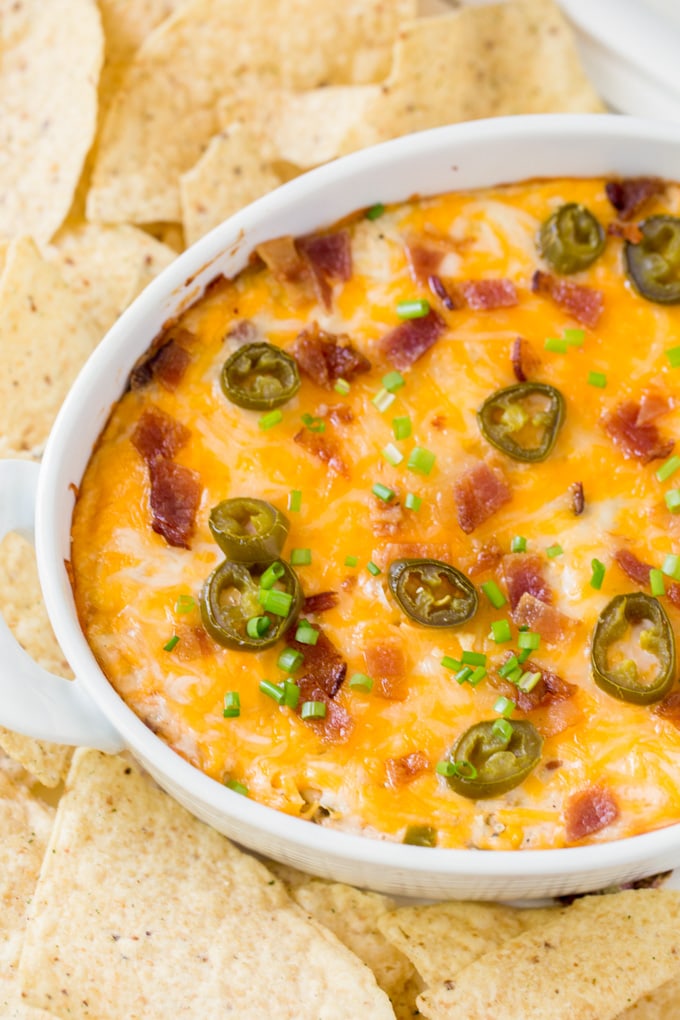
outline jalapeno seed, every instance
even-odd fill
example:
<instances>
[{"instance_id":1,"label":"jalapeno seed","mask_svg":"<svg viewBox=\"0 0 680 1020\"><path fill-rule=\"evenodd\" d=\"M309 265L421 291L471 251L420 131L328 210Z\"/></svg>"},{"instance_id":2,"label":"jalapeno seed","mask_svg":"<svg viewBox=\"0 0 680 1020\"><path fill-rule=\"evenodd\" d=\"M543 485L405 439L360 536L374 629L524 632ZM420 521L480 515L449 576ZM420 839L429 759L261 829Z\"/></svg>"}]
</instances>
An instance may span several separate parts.
<instances>
[{"instance_id":1,"label":"jalapeno seed","mask_svg":"<svg viewBox=\"0 0 680 1020\"><path fill-rule=\"evenodd\" d=\"M398 559L390 564L388 572L388 585L392 594L402 610L411 620L424 626L442 628L455 627L467 621L476 613L478 605L477 591L471 581L460 571L451 565L434 559Z\"/></svg>"}]
</instances>

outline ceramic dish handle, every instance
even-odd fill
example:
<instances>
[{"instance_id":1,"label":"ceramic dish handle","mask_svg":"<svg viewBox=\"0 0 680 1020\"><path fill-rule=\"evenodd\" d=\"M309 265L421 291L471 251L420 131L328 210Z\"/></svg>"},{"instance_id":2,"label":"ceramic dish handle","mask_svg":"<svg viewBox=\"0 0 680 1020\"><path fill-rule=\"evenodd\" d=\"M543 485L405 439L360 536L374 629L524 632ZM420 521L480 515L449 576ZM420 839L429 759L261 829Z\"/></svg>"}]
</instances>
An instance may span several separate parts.
<instances>
[{"instance_id":1,"label":"ceramic dish handle","mask_svg":"<svg viewBox=\"0 0 680 1020\"><path fill-rule=\"evenodd\" d=\"M0 615L0 725L35 738L71 745L82 745L109 752L120 751L124 745L118 734L77 682L63 679L48 672L38 665L19 644ZM0 541L8 533L14 531L33 542L35 503L39 466L30 461L0 460Z\"/></svg>"}]
</instances>

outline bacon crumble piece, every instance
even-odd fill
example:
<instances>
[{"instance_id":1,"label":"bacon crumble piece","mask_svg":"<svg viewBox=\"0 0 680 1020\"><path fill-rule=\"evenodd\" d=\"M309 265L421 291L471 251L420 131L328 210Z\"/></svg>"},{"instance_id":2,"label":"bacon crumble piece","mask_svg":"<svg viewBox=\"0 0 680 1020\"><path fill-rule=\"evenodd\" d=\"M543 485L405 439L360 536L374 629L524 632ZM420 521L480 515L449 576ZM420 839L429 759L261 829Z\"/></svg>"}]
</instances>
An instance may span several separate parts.
<instances>
[{"instance_id":1,"label":"bacon crumble piece","mask_svg":"<svg viewBox=\"0 0 680 1020\"><path fill-rule=\"evenodd\" d=\"M511 500L511 491L499 469L492 469L484 461L479 461L456 480L454 487L458 523L463 532L470 534L481 524L490 518L497 510Z\"/></svg>"},{"instance_id":2,"label":"bacon crumble piece","mask_svg":"<svg viewBox=\"0 0 680 1020\"><path fill-rule=\"evenodd\" d=\"M495 539L490 540L492 541L482 543L474 551L474 559L468 562L465 572L471 576L475 576L488 570L493 570L501 563L504 554L502 549Z\"/></svg>"},{"instance_id":3,"label":"bacon crumble piece","mask_svg":"<svg viewBox=\"0 0 680 1020\"><path fill-rule=\"evenodd\" d=\"M608 236L618 237L631 243L637 244L642 240L643 234L637 224L631 223L622 223L618 221L611 221L606 228Z\"/></svg>"},{"instance_id":4,"label":"bacon crumble piece","mask_svg":"<svg viewBox=\"0 0 680 1020\"><path fill-rule=\"evenodd\" d=\"M652 177L637 177L610 181L605 184L605 191L608 199L622 220L626 221L632 218L650 198L664 192L664 184L660 179Z\"/></svg>"},{"instance_id":5,"label":"bacon crumble piece","mask_svg":"<svg viewBox=\"0 0 680 1020\"><path fill-rule=\"evenodd\" d=\"M431 771L431 763L427 755L422 751L418 750L396 758L387 758L385 762L387 785L394 789L407 785L423 773Z\"/></svg>"},{"instance_id":6,"label":"bacon crumble piece","mask_svg":"<svg viewBox=\"0 0 680 1020\"><path fill-rule=\"evenodd\" d=\"M234 347L240 347L248 344L262 341L263 337L259 328L250 319L244 319L235 323L227 332L224 339L233 343Z\"/></svg>"},{"instance_id":7,"label":"bacon crumble piece","mask_svg":"<svg viewBox=\"0 0 680 1020\"><path fill-rule=\"evenodd\" d=\"M668 721L678 729L680 729L680 692L676 691L668 695L657 705L651 710L654 714Z\"/></svg>"},{"instance_id":8,"label":"bacon crumble piece","mask_svg":"<svg viewBox=\"0 0 680 1020\"><path fill-rule=\"evenodd\" d=\"M614 556L617 563L627 576L637 584L641 586L648 586L651 565L641 560L628 549L618 549ZM671 603L680 608L680 583L674 581L666 582L666 595Z\"/></svg>"},{"instance_id":9,"label":"bacon crumble piece","mask_svg":"<svg viewBox=\"0 0 680 1020\"><path fill-rule=\"evenodd\" d=\"M190 429L158 408L151 406L143 411L135 426L131 439L132 444L148 465L157 458L170 459L187 443L191 433Z\"/></svg>"},{"instance_id":10,"label":"bacon crumble piece","mask_svg":"<svg viewBox=\"0 0 680 1020\"><path fill-rule=\"evenodd\" d=\"M502 308L515 307L518 303L518 297L515 285L510 279L497 279L467 280L456 282L456 290L463 296L468 307L474 310L492 310Z\"/></svg>"},{"instance_id":11,"label":"bacon crumble piece","mask_svg":"<svg viewBox=\"0 0 680 1020\"><path fill-rule=\"evenodd\" d=\"M392 500L388 503L373 494L369 506L369 514L372 531L375 537L396 536L401 530L404 519L404 513L401 503L398 498Z\"/></svg>"},{"instance_id":12,"label":"bacon crumble piece","mask_svg":"<svg viewBox=\"0 0 680 1020\"><path fill-rule=\"evenodd\" d=\"M203 626L192 625L177 623L175 627L175 634L180 638L173 652L179 661L188 662L214 653L215 645Z\"/></svg>"},{"instance_id":13,"label":"bacon crumble piece","mask_svg":"<svg viewBox=\"0 0 680 1020\"><path fill-rule=\"evenodd\" d=\"M504 694L514 700L517 706L522 712L529 713L549 705L558 703L568 700L573 697L577 689L575 685L569 683L547 668L529 659L522 666L523 671L531 673L540 673L540 679L532 690L527 692L523 691L515 685L503 680L493 681L493 686L503 690Z\"/></svg>"},{"instance_id":14,"label":"bacon crumble piece","mask_svg":"<svg viewBox=\"0 0 680 1020\"><path fill-rule=\"evenodd\" d=\"M407 369L429 350L446 330L446 323L436 311L432 309L423 317L403 321L384 336L379 344L381 352L398 370Z\"/></svg>"},{"instance_id":15,"label":"bacon crumble piece","mask_svg":"<svg viewBox=\"0 0 680 1020\"><path fill-rule=\"evenodd\" d=\"M295 637L297 627L293 626L286 635L287 645L302 654L304 659L300 672L300 679L297 681L300 687L300 702L318 699L312 697L313 690L321 689L329 699L334 698L344 681L348 666L343 657L321 628L317 627L318 637L315 646L298 642Z\"/></svg>"},{"instance_id":16,"label":"bacon crumble piece","mask_svg":"<svg viewBox=\"0 0 680 1020\"><path fill-rule=\"evenodd\" d=\"M341 403L340 405L333 405L327 408L327 415L330 421L335 425L341 425L351 424L354 420L354 415L350 407Z\"/></svg>"},{"instance_id":17,"label":"bacon crumble piece","mask_svg":"<svg viewBox=\"0 0 680 1020\"><path fill-rule=\"evenodd\" d=\"M444 237L421 234L408 237L405 243L405 251L412 277L416 283L428 282L431 277L437 275L446 256L457 250L453 240Z\"/></svg>"},{"instance_id":18,"label":"bacon crumble piece","mask_svg":"<svg viewBox=\"0 0 680 1020\"><path fill-rule=\"evenodd\" d=\"M309 453L327 465L330 471L337 475L348 478L350 474L348 467L341 457L336 440L319 433L312 432L305 427L293 436L294 441Z\"/></svg>"},{"instance_id":19,"label":"bacon crumble piece","mask_svg":"<svg viewBox=\"0 0 680 1020\"><path fill-rule=\"evenodd\" d=\"M670 412L674 406L674 401L670 396L659 393L658 391L651 390L643 392L640 402L636 422L637 427L643 426L655 421L658 418Z\"/></svg>"},{"instance_id":20,"label":"bacon crumble piece","mask_svg":"<svg viewBox=\"0 0 680 1020\"><path fill-rule=\"evenodd\" d=\"M622 451L627 458L635 457L645 464L657 459L665 459L672 451L675 445L673 440L663 440L656 425L648 420L640 424L641 405L634 401L626 401L605 415L602 421L604 429L613 441Z\"/></svg>"},{"instance_id":21,"label":"bacon crumble piece","mask_svg":"<svg viewBox=\"0 0 680 1020\"><path fill-rule=\"evenodd\" d=\"M518 626L527 626L532 630L538 632L545 641L550 644L557 644L566 638L574 623L572 619L554 607L543 602L526 591L521 597L516 607L512 613L513 619Z\"/></svg>"},{"instance_id":22,"label":"bacon crumble piece","mask_svg":"<svg viewBox=\"0 0 680 1020\"><path fill-rule=\"evenodd\" d=\"M195 337L188 330L175 328L173 333L164 332L155 339L150 349L137 361L130 374L128 384L130 389L135 390L145 387L155 378L166 390L173 391L178 387L191 360L191 356L187 348L195 342Z\"/></svg>"},{"instance_id":23,"label":"bacon crumble piece","mask_svg":"<svg viewBox=\"0 0 680 1020\"><path fill-rule=\"evenodd\" d=\"M285 235L257 245L255 250L272 274L275 280L286 287L288 295L300 303L320 297L324 306L329 299L329 293L319 294L319 277L313 272L307 259L300 253L292 236ZM331 291L327 283L324 291Z\"/></svg>"},{"instance_id":24,"label":"bacon crumble piece","mask_svg":"<svg viewBox=\"0 0 680 1020\"><path fill-rule=\"evenodd\" d=\"M330 590L309 595L305 597L303 608L303 614L318 614L336 607L339 601L339 596L337 592Z\"/></svg>"},{"instance_id":25,"label":"bacon crumble piece","mask_svg":"<svg viewBox=\"0 0 680 1020\"><path fill-rule=\"evenodd\" d=\"M523 552L505 554L502 560L503 572L508 594L511 610L515 611L523 596L527 594L547 605L551 605L553 600L552 592L549 585L544 576L544 560L536 554Z\"/></svg>"},{"instance_id":26,"label":"bacon crumble piece","mask_svg":"<svg viewBox=\"0 0 680 1020\"><path fill-rule=\"evenodd\" d=\"M527 382L527 376L524 364L524 352L525 342L522 337L517 336L513 342L511 353L511 361L515 377L518 382Z\"/></svg>"},{"instance_id":27,"label":"bacon crumble piece","mask_svg":"<svg viewBox=\"0 0 680 1020\"><path fill-rule=\"evenodd\" d=\"M325 743L339 744L345 743L350 737L354 728L354 720L347 710L341 705L330 697L321 688L312 688L302 693L302 688L298 712L299 712L304 701L316 701L323 702L326 706L326 714L324 718L306 720L306 724L315 729Z\"/></svg>"},{"instance_id":28,"label":"bacon crumble piece","mask_svg":"<svg viewBox=\"0 0 680 1020\"><path fill-rule=\"evenodd\" d=\"M569 281L558 278L541 270L536 270L532 278L531 288L534 293L551 298L557 305L569 313L578 321L591 328L597 324L604 308L604 296L601 291Z\"/></svg>"},{"instance_id":29,"label":"bacon crumble piece","mask_svg":"<svg viewBox=\"0 0 680 1020\"><path fill-rule=\"evenodd\" d=\"M340 378L350 381L358 375L370 371L371 363L363 354L354 348L346 335L336 335L322 331L315 321L310 327L300 332L293 345L292 352L301 370L318 385L327 389L333 389L333 384Z\"/></svg>"},{"instance_id":30,"label":"bacon crumble piece","mask_svg":"<svg viewBox=\"0 0 680 1020\"><path fill-rule=\"evenodd\" d=\"M351 243L349 231L341 230L336 232L322 235L309 235L299 238L296 243L299 250L309 261L314 271L320 273L328 280L350 281L352 274L352 262Z\"/></svg>"},{"instance_id":31,"label":"bacon crumble piece","mask_svg":"<svg viewBox=\"0 0 680 1020\"><path fill-rule=\"evenodd\" d=\"M157 457L149 462L150 488L150 505L152 513L152 529L166 540L170 546L190 549L189 541L194 532L196 517L202 490L198 474L163 457Z\"/></svg>"},{"instance_id":32,"label":"bacon crumble piece","mask_svg":"<svg viewBox=\"0 0 680 1020\"><path fill-rule=\"evenodd\" d=\"M386 637L372 642L364 649L364 656L368 675L374 679L374 693L388 700L399 701L405 700L408 694L408 687L406 671L406 661L401 640L397 638Z\"/></svg>"},{"instance_id":33,"label":"bacon crumble piece","mask_svg":"<svg viewBox=\"0 0 680 1020\"><path fill-rule=\"evenodd\" d=\"M575 516L579 516L584 512L585 506L585 501L584 490L582 482L575 482L569 487L569 491L571 500L571 507Z\"/></svg>"},{"instance_id":34,"label":"bacon crumble piece","mask_svg":"<svg viewBox=\"0 0 680 1020\"><path fill-rule=\"evenodd\" d=\"M587 788L569 798L566 806L565 817L566 837L568 842L576 842L605 828L618 818L619 814L618 805L611 791L605 787L597 785Z\"/></svg>"},{"instance_id":35,"label":"bacon crumble piece","mask_svg":"<svg viewBox=\"0 0 680 1020\"><path fill-rule=\"evenodd\" d=\"M427 280L429 288L434 295L439 298L445 308L450 311L456 310L459 306L438 275L432 273Z\"/></svg>"}]
</instances>

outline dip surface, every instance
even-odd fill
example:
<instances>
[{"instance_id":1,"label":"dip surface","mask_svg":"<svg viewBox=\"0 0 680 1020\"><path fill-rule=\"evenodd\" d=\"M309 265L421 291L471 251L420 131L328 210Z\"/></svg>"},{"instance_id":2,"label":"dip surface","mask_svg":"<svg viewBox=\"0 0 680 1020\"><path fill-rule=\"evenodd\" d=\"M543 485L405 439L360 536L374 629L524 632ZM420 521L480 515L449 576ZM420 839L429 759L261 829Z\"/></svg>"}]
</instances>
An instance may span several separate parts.
<instances>
[{"instance_id":1,"label":"dip surface","mask_svg":"<svg viewBox=\"0 0 680 1020\"><path fill-rule=\"evenodd\" d=\"M232 783L263 804L326 825L385 839L423 838L439 846L488 849L546 848L616 839L680 821L680 687L647 705L620 700L594 682L590 642L600 614L616 595L649 590L649 567L667 569L659 599L676 634L680 619L680 591L669 557L680 552L680 520L673 496L680 474L655 475L670 458L679 423L680 305L655 304L637 293L625 272L622 233L637 241L636 225L652 215L680 213L680 187L669 183L622 224L601 180L554 180L429 198L359 216L325 232L343 245L297 244L303 277L258 262L231 281L219 280L163 337L187 353L150 364L116 405L83 478L73 518L72 565L79 620L103 670L128 705L174 750L218 781ZM198 604L205 580L224 558L207 525L211 508L227 498L264 499L286 514L291 527L280 558L309 549L312 562L294 565L305 596L334 592L300 613L321 635L321 671L333 657L341 686L327 699L325 719L307 720L261 691L259 682L291 679L304 690L314 648L285 639L263 651L224 649L203 628ZM297 356L302 331L319 338L315 326L368 358L371 367L347 380L300 369L301 387L272 420L228 401L220 384L222 366L240 344L266 341ZM461 796L436 768L472 724L529 720L543 740L539 761L518 786L488 800ZM487 441L476 414L491 394L523 379L555 386L564 399L565 419L545 460L518 461ZM198 503L185 549L152 530L151 463L131 440L142 416L154 408L189 430L167 461L193 473ZM469 620L451 629L420 626L404 613L388 588L389 565L402 558L437 559L462 570L479 592L479 609ZM565 276L554 271L537 252L536 235L550 214L571 201L585 205L608 232L603 251L588 268ZM498 673L523 642L532 646L523 691ZM425 318L401 318L397 305L426 300L436 336L416 359ZM292 674L277 666L280 653L292 644L307 660ZM654 650L641 644L636 662L643 678L655 672ZM224 717L225 694L239 693L240 715ZM356 673L371 678L371 690L349 684ZM466 651L474 677L459 677ZM630 652L624 648L612 653L619 664ZM339 257L349 242L350 268Z\"/></svg>"}]
</instances>

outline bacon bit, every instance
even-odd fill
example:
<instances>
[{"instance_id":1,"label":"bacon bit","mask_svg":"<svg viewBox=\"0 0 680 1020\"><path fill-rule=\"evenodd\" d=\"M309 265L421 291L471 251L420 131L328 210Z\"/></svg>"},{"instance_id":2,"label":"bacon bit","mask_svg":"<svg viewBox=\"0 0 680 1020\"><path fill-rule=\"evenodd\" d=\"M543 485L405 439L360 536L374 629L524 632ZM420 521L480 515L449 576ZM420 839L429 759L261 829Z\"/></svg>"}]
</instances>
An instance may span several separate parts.
<instances>
[{"instance_id":1,"label":"bacon bit","mask_svg":"<svg viewBox=\"0 0 680 1020\"><path fill-rule=\"evenodd\" d=\"M156 457L148 463L151 487L150 496L150 505L152 512L152 529L163 537L169 545L189 549L189 540L194 532L196 515L202 491L199 478L196 473L165 458Z\"/></svg>"},{"instance_id":2,"label":"bacon bit","mask_svg":"<svg viewBox=\"0 0 680 1020\"><path fill-rule=\"evenodd\" d=\"M514 373L518 382L526 382L527 378L523 363L523 349L525 342L522 337L517 336L513 343L511 351L511 360Z\"/></svg>"},{"instance_id":3,"label":"bacon bit","mask_svg":"<svg viewBox=\"0 0 680 1020\"><path fill-rule=\"evenodd\" d=\"M452 240L439 236L430 236L415 235L408 238L405 243L405 251L413 279L418 283L429 282L429 278L438 273L444 258L457 248Z\"/></svg>"},{"instance_id":4,"label":"bacon bit","mask_svg":"<svg viewBox=\"0 0 680 1020\"><path fill-rule=\"evenodd\" d=\"M385 699L400 701L405 700L408 694L408 688L406 672L406 663L401 640L397 638L385 638L368 645L364 652L367 673L374 679L374 692Z\"/></svg>"},{"instance_id":5,"label":"bacon bit","mask_svg":"<svg viewBox=\"0 0 680 1020\"><path fill-rule=\"evenodd\" d=\"M642 395L636 420L636 426L643 426L670 412L674 406L672 398L657 391L645 391Z\"/></svg>"},{"instance_id":6,"label":"bacon bit","mask_svg":"<svg viewBox=\"0 0 680 1020\"><path fill-rule=\"evenodd\" d=\"M579 841L585 837L602 830L618 818L619 814L618 804L610 790L601 786L591 786L569 798L565 814L566 837L569 842Z\"/></svg>"},{"instance_id":7,"label":"bacon bit","mask_svg":"<svg viewBox=\"0 0 680 1020\"><path fill-rule=\"evenodd\" d=\"M175 328L173 335L165 332L156 337L149 350L137 361L130 374L128 384L130 389L134 390L142 388L150 383L155 377L167 389L171 391L177 388L191 359L186 347L191 345L196 339L188 330ZM184 344L179 343L183 340Z\"/></svg>"},{"instance_id":8,"label":"bacon bit","mask_svg":"<svg viewBox=\"0 0 680 1020\"><path fill-rule=\"evenodd\" d=\"M437 414L432 418L431 423L432 427L440 431L446 427L447 421L446 416L442 414Z\"/></svg>"},{"instance_id":9,"label":"bacon bit","mask_svg":"<svg viewBox=\"0 0 680 1020\"><path fill-rule=\"evenodd\" d=\"M548 644L557 644L566 637L573 625L574 621L554 607L548 605L527 592L522 595L512 615L515 622L518 626L527 626L532 630L537 631Z\"/></svg>"},{"instance_id":10,"label":"bacon bit","mask_svg":"<svg viewBox=\"0 0 680 1020\"><path fill-rule=\"evenodd\" d=\"M623 221L628 220L632 218L650 198L664 191L664 182L657 178L639 177L606 182L605 191L608 199Z\"/></svg>"},{"instance_id":11,"label":"bacon bit","mask_svg":"<svg viewBox=\"0 0 680 1020\"><path fill-rule=\"evenodd\" d=\"M546 605L551 605L553 600L551 589L544 577L544 561L536 554L523 552L506 554L502 559L504 576L511 608L513 612L525 594L529 594Z\"/></svg>"},{"instance_id":12,"label":"bacon bit","mask_svg":"<svg viewBox=\"0 0 680 1020\"><path fill-rule=\"evenodd\" d=\"M569 488L572 510L576 516L580 516L584 512L585 506L585 500L583 484L582 482L574 482Z\"/></svg>"},{"instance_id":13,"label":"bacon bit","mask_svg":"<svg viewBox=\"0 0 680 1020\"><path fill-rule=\"evenodd\" d=\"M648 586L651 566L641 560L629 550L621 549L616 552L614 557L617 563L627 576L637 584L643 586ZM675 606L680 607L680 582L666 582L666 596Z\"/></svg>"},{"instance_id":14,"label":"bacon bit","mask_svg":"<svg viewBox=\"0 0 680 1020\"><path fill-rule=\"evenodd\" d=\"M522 665L524 671L533 673L537 672L541 673L541 678L530 692L525 692L510 683L505 685L512 688L513 693L507 696L511 696L521 711L528 713L547 705L562 702L572 698L578 687L569 683L547 668L529 659Z\"/></svg>"},{"instance_id":15,"label":"bacon bit","mask_svg":"<svg viewBox=\"0 0 680 1020\"><path fill-rule=\"evenodd\" d=\"M346 335L335 335L321 330L315 321L300 333L293 344L293 353L302 371L308 375L317 385L330 389L339 378L350 380L360 373L370 371L371 363L367 358L353 347Z\"/></svg>"},{"instance_id":16,"label":"bacon bit","mask_svg":"<svg viewBox=\"0 0 680 1020\"><path fill-rule=\"evenodd\" d=\"M680 692L675 691L667 696L657 705L652 710L653 714L665 719L680 730Z\"/></svg>"},{"instance_id":17,"label":"bacon bit","mask_svg":"<svg viewBox=\"0 0 680 1020\"><path fill-rule=\"evenodd\" d=\"M507 279L484 279L476 280L460 281L456 283L456 290L462 294L468 306L474 310L490 310L508 307L515 307L518 303L518 297L516 288L513 282Z\"/></svg>"},{"instance_id":18,"label":"bacon bit","mask_svg":"<svg viewBox=\"0 0 680 1020\"><path fill-rule=\"evenodd\" d=\"M550 298L559 306L571 314L576 320L589 327L593 327L597 324L604 307L604 296L601 291L558 278L542 271L538 270L533 274L531 287L533 292Z\"/></svg>"},{"instance_id":19,"label":"bacon bit","mask_svg":"<svg viewBox=\"0 0 680 1020\"><path fill-rule=\"evenodd\" d=\"M334 474L349 478L349 470L339 453L338 445L335 440L318 433L311 432L307 428L303 428L293 437L294 441L309 453L328 465L329 468Z\"/></svg>"},{"instance_id":20,"label":"bacon bit","mask_svg":"<svg viewBox=\"0 0 680 1020\"><path fill-rule=\"evenodd\" d=\"M582 722L583 714L575 700L569 699L548 704L532 711L531 720L541 735L546 739L557 735Z\"/></svg>"},{"instance_id":21,"label":"bacon bit","mask_svg":"<svg viewBox=\"0 0 680 1020\"><path fill-rule=\"evenodd\" d=\"M403 509L400 502L396 499L387 504L377 497L373 496L369 505L370 522L373 533L376 537L393 536L400 532L403 522Z\"/></svg>"},{"instance_id":22,"label":"bacon bit","mask_svg":"<svg viewBox=\"0 0 680 1020\"><path fill-rule=\"evenodd\" d=\"M456 480L454 487L454 495L456 502L458 525L468 535L489 518L503 505L511 499L511 491L499 469L491 469L484 461L479 461Z\"/></svg>"},{"instance_id":23,"label":"bacon bit","mask_svg":"<svg viewBox=\"0 0 680 1020\"><path fill-rule=\"evenodd\" d=\"M671 452L675 445L673 440L663 440L656 426L652 423L638 424L638 419L641 412L641 405L633 401L626 401L607 414L602 421L605 430L616 445L620 447L626 457L636 457L644 464L657 459L665 459Z\"/></svg>"},{"instance_id":24,"label":"bacon bit","mask_svg":"<svg viewBox=\"0 0 680 1020\"><path fill-rule=\"evenodd\" d=\"M224 338L225 341L233 341L235 347L257 342L262 340L262 334L259 328L250 320L245 319L239 321L230 327Z\"/></svg>"},{"instance_id":25,"label":"bacon bit","mask_svg":"<svg viewBox=\"0 0 680 1020\"><path fill-rule=\"evenodd\" d=\"M154 376L163 387L173 393L179 385L191 360L189 352L179 344L172 340L158 352L154 360L153 369Z\"/></svg>"},{"instance_id":26,"label":"bacon bit","mask_svg":"<svg viewBox=\"0 0 680 1020\"><path fill-rule=\"evenodd\" d=\"M297 240L297 247L307 261L313 275L320 301L328 310L331 306L332 298L331 280L349 281L352 275L352 261L350 235L346 229L338 232L324 235L308 235Z\"/></svg>"},{"instance_id":27,"label":"bacon bit","mask_svg":"<svg viewBox=\"0 0 680 1020\"><path fill-rule=\"evenodd\" d=\"M438 275L433 274L428 277L428 285L432 293L439 298L446 309L451 311L455 310L458 306L451 294L449 293L444 284Z\"/></svg>"},{"instance_id":28,"label":"bacon bit","mask_svg":"<svg viewBox=\"0 0 680 1020\"><path fill-rule=\"evenodd\" d=\"M298 682L301 690L300 702L307 700L316 700L311 694L313 690L321 689L328 698L334 698L344 681L347 670L347 664L341 654L322 630L318 627L319 635L316 645L309 645L298 642L295 637L296 627L294 626L288 631L286 639L288 645L301 653L304 659L301 678Z\"/></svg>"},{"instance_id":29,"label":"bacon bit","mask_svg":"<svg viewBox=\"0 0 680 1020\"><path fill-rule=\"evenodd\" d=\"M330 590L307 596L304 601L303 610L304 614L317 614L331 609L338 605L339 598L338 593L334 591Z\"/></svg>"},{"instance_id":30,"label":"bacon bit","mask_svg":"<svg viewBox=\"0 0 680 1020\"><path fill-rule=\"evenodd\" d=\"M617 221L613 221L606 225L607 235L618 237L633 244L638 244L642 239L643 235L641 230L636 224L630 223L622 223Z\"/></svg>"},{"instance_id":31,"label":"bacon bit","mask_svg":"<svg viewBox=\"0 0 680 1020\"><path fill-rule=\"evenodd\" d=\"M202 626L183 624L176 624L174 633L180 638L175 648L175 656L179 661L188 662L211 654L215 646L212 642L207 632Z\"/></svg>"},{"instance_id":32,"label":"bacon bit","mask_svg":"<svg viewBox=\"0 0 680 1020\"><path fill-rule=\"evenodd\" d=\"M290 234L259 244L255 250L277 281L288 287L289 294L301 301L311 301L316 297L320 297L324 306L328 305L330 288L325 284L325 292L319 295L319 277L312 272L308 260L301 255L296 246L294 238Z\"/></svg>"},{"instance_id":33,"label":"bacon bit","mask_svg":"<svg viewBox=\"0 0 680 1020\"><path fill-rule=\"evenodd\" d=\"M346 405L334 405L327 408L327 415L329 419L333 424L338 425L351 424L354 420L354 415L351 409Z\"/></svg>"},{"instance_id":34,"label":"bacon bit","mask_svg":"<svg viewBox=\"0 0 680 1020\"><path fill-rule=\"evenodd\" d=\"M322 719L314 719L306 720L306 723L316 730L324 742L335 744L345 743L351 736L354 726L354 720L344 707L332 699L322 689L316 688L305 692L303 697L302 690L298 711L299 713L303 701L323 701L326 706L326 716Z\"/></svg>"},{"instance_id":35,"label":"bacon bit","mask_svg":"<svg viewBox=\"0 0 680 1020\"><path fill-rule=\"evenodd\" d=\"M419 750L397 758L388 758L385 762L385 767L387 779L387 785L394 789L406 785L422 774L431 770L431 764L429 759L423 751Z\"/></svg>"},{"instance_id":36,"label":"bacon bit","mask_svg":"<svg viewBox=\"0 0 680 1020\"><path fill-rule=\"evenodd\" d=\"M475 560L467 567L467 572L473 576L480 573L496 568L503 558L503 550L494 539L489 542L483 543L475 550Z\"/></svg>"},{"instance_id":37,"label":"bacon bit","mask_svg":"<svg viewBox=\"0 0 680 1020\"><path fill-rule=\"evenodd\" d=\"M383 355L399 370L408 368L431 348L446 329L446 323L435 310L431 309L426 316L414 319L406 320L401 323L384 336L380 342L380 349Z\"/></svg>"},{"instance_id":38,"label":"bacon bit","mask_svg":"<svg viewBox=\"0 0 680 1020\"><path fill-rule=\"evenodd\" d=\"M156 407L145 409L137 422L131 437L131 442L146 462L150 464L157 458L172 459L177 452L186 444L191 434L188 428Z\"/></svg>"}]
</instances>

